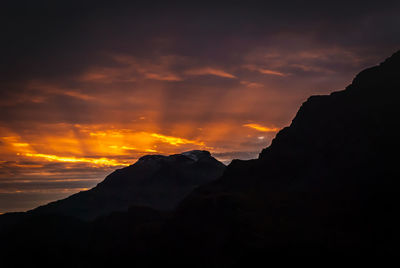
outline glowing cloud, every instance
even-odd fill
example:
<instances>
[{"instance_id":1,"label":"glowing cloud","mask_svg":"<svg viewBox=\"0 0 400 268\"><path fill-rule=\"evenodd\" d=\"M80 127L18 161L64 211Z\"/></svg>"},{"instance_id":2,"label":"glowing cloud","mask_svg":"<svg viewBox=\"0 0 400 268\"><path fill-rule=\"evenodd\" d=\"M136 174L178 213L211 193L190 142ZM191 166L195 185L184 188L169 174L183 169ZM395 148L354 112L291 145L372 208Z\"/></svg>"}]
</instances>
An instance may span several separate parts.
<instances>
[{"instance_id":1,"label":"glowing cloud","mask_svg":"<svg viewBox=\"0 0 400 268\"><path fill-rule=\"evenodd\" d=\"M38 157L43 158L50 161L69 162L78 162L91 163L95 165L106 166L127 166L130 164L118 162L117 161L113 159L103 158L86 158L66 157L62 157L54 155L42 154L34 153L26 153L25 156L32 157Z\"/></svg>"},{"instance_id":2,"label":"glowing cloud","mask_svg":"<svg viewBox=\"0 0 400 268\"><path fill-rule=\"evenodd\" d=\"M229 78L233 79L237 77L235 76L222 70L206 67L207 68L202 68L189 70L185 72L188 75L192 75L196 76L203 75L212 75L221 77L225 78Z\"/></svg>"},{"instance_id":3,"label":"glowing cloud","mask_svg":"<svg viewBox=\"0 0 400 268\"><path fill-rule=\"evenodd\" d=\"M172 74L168 74L150 73L145 73L145 77L148 79L158 80L163 81L181 81L184 80L180 77L176 75Z\"/></svg>"},{"instance_id":4,"label":"glowing cloud","mask_svg":"<svg viewBox=\"0 0 400 268\"><path fill-rule=\"evenodd\" d=\"M283 73L275 70L268 69L261 67L253 65L245 65L243 67L251 71L256 71L262 74L272 75L279 76L285 76L287 75Z\"/></svg>"},{"instance_id":5,"label":"glowing cloud","mask_svg":"<svg viewBox=\"0 0 400 268\"><path fill-rule=\"evenodd\" d=\"M279 128L272 127L268 127L253 123L248 123L250 124L245 124L242 126L250 128L263 132L275 132L279 131Z\"/></svg>"},{"instance_id":6,"label":"glowing cloud","mask_svg":"<svg viewBox=\"0 0 400 268\"><path fill-rule=\"evenodd\" d=\"M262 88L263 86L263 84L255 82L244 81L240 81L240 84L244 85L249 88Z\"/></svg>"},{"instance_id":7,"label":"glowing cloud","mask_svg":"<svg viewBox=\"0 0 400 268\"><path fill-rule=\"evenodd\" d=\"M280 76L285 76L285 74L277 71L266 69L258 69L259 72L263 74L266 74Z\"/></svg>"},{"instance_id":8,"label":"glowing cloud","mask_svg":"<svg viewBox=\"0 0 400 268\"><path fill-rule=\"evenodd\" d=\"M200 142L177 137L161 135L162 134L152 133L151 136L160 140L163 142L171 144L176 146L182 144L189 144L204 145L204 142Z\"/></svg>"},{"instance_id":9,"label":"glowing cloud","mask_svg":"<svg viewBox=\"0 0 400 268\"><path fill-rule=\"evenodd\" d=\"M27 147L30 145L27 143L12 143L13 146L18 147Z\"/></svg>"}]
</instances>

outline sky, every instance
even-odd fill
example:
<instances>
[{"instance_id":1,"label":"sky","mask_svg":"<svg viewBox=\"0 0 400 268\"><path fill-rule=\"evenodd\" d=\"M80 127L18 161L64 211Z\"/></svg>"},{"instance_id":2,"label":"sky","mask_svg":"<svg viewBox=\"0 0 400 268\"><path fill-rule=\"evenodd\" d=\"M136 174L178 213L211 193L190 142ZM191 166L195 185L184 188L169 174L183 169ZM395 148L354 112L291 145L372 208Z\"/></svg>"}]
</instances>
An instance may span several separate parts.
<instances>
[{"instance_id":1,"label":"sky","mask_svg":"<svg viewBox=\"0 0 400 268\"><path fill-rule=\"evenodd\" d=\"M24 211L93 187L112 171L134 163L140 157L147 154L173 154L195 149L209 150L218 160L228 163L234 158L245 159L257 158L259 152L269 144L279 129L289 125L299 107L310 95L325 94L345 88L359 71L381 62L400 48L400 3L395 1L163 1L9 1L5 0L0 10L0 162L0 212Z\"/></svg>"}]
</instances>

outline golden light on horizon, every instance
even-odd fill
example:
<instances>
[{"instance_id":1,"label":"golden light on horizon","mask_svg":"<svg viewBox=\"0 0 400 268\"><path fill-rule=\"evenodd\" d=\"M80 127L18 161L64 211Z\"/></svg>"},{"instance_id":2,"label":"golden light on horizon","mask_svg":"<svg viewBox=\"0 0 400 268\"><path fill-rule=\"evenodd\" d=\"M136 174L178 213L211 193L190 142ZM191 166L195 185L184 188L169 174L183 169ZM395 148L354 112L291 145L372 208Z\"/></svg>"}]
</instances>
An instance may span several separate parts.
<instances>
[{"instance_id":1,"label":"golden light on horizon","mask_svg":"<svg viewBox=\"0 0 400 268\"><path fill-rule=\"evenodd\" d=\"M91 163L96 165L113 166L128 166L129 164L121 162L117 162L117 161L113 159L101 158L86 158L66 157L62 157L54 155L40 154L36 154L26 153L25 156L32 157L36 157L43 158L50 161L69 162L78 162Z\"/></svg>"},{"instance_id":2,"label":"golden light on horizon","mask_svg":"<svg viewBox=\"0 0 400 268\"><path fill-rule=\"evenodd\" d=\"M147 125L149 131L137 131L136 125L120 127L116 126L83 124L75 125L60 124L55 127L45 130L41 133L34 133L30 135L19 136L14 133L0 137L4 148L3 153L7 153L7 157L16 161L12 166L22 168L37 168L44 167L46 162L71 163L77 163L86 164L91 167L110 167L127 166L132 164L143 155L156 153L166 155L178 153L195 149L206 150L219 154L227 153L227 149L221 145L225 142L231 151L240 150L242 147L237 147L226 137L242 136L243 142L252 140L262 141L259 137L249 132L245 132L233 124L228 122L221 124L207 124L200 128L189 123L185 125L176 125L170 133L180 133L180 135L167 135L151 131L157 128ZM255 124L243 124L248 128L264 132L275 132L279 129ZM225 156L220 159L227 161ZM10 163L3 165L11 165Z\"/></svg>"},{"instance_id":3,"label":"golden light on horizon","mask_svg":"<svg viewBox=\"0 0 400 268\"><path fill-rule=\"evenodd\" d=\"M127 166L133 164L137 159L146 154L156 153L167 154L178 153L183 150L188 150L192 148L203 149L208 148L205 142L198 139L189 139L185 137L179 137L160 134L155 132L137 131L127 128L121 128L93 125L76 125L72 126L64 125L59 125L58 132L46 131L48 132L24 137L12 135L0 137L4 149L2 154L7 153L9 158L14 158L17 162L12 166L23 168L41 167L41 164L21 164L20 161L29 161L69 163L85 163L91 166L102 167L106 167Z\"/></svg>"}]
</instances>

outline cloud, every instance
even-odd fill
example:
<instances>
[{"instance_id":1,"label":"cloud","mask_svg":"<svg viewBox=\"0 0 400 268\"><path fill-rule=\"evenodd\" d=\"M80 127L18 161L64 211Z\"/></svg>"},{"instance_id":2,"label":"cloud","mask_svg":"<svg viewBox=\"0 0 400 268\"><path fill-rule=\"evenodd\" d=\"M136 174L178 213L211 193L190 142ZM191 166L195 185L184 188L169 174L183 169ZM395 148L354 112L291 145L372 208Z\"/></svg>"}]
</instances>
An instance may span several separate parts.
<instances>
[{"instance_id":1,"label":"cloud","mask_svg":"<svg viewBox=\"0 0 400 268\"><path fill-rule=\"evenodd\" d=\"M159 80L162 81L181 81L184 79L178 76L178 75L166 73L162 74L147 72L148 73L144 73L145 77L149 79Z\"/></svg>"},{"instance_id":2,"label":"cloud","mask_svg":"<svg viewBox=\"0 0 400 268\"><path fill-rule=\"evenodd\" d=\"M45 154L35 153L25 153L25 156L39 158L43 158L50 161L69 162L78 162L89 163L98 166L127 166L130 164L119 162L113 159L104 158L89 158L69 157L61 156Z\"/></svg>"},{"instance_id":3,"label":"cloud","mask_svg":"<svg viewBox=\"0 0 400 268\"><path fill-rule=\"evenodd\" d=\"M185 74L194 76L211 75L212 75L225 78L235 79L236 77L234 75L222 70L209 67L204 67L206 68L202 68L187 70L185 73Z\"/></svg>"},{"instance_id":4,"label":"cloud","mask_svg":"<svg viewBox=\"0 0 400 268\"><path fill-rule=\"evenodd\" d=\"M244 65L243 67L251 71L256 71L262 74L277 76L281 76L282 77L287 76L287 74L285 74L276 70L267 69L265 68L249 64L251 65Z\"/></svg>"},{"instance_id":5,"label":"cloud","mask_svg":"<svg viewBox=\"0 0 400 268\"><path fill-rule=\"evenodd\" d=\"M264 85L260 83L247 81L240 81L240 84L242 84L249 88L262 88Z\"/></svg>"},{"instance_id":6,"label":"cloud","mask_svg":"<svg viewBox=\"0 0 400 268\"><path fill-rule=\"evenodd\" d=\"M97 168L129 166L133 161L144 155L149 153L178 152L187 148L180 148L186 145L195 146L200 149L206 147L204 142L197 139L190 139L182 137L171 136L153 132L137 131L127 128L120 128L92 125L76 125L60 124L51 131L35 132L22 138L19 136L0 136L2 143L2 152L1 156L6 159L12 157L16 159L10 162L0 162L0 173L13 168L36 167L30 163L42 163L37 168L44 168L43 163L78 163Z\"/></svg>"},{"instance_id":7,"label":"cloud","mask_svg":"<svg viewBox=\"0 0 400 268\"><path fill-rule=\"evenodd\" d=\"M78 81L84 82L109 84L114 83L132 83L137 82L142 79L154 80L172 82L179 81L183 81L183 79L175 69L175 66L180 64L186 58L173 55L167 55L152 59L145 59L125 54L119 54L115 55L108 55L103 57L108 58L113 64L113 66L103 67L95 66L85 71L82 75L78 76Z\"/></svg>"},{"instance_id":8,"label":"cloud","mask_svg":"<svg viewBox=\"0 0 400 268\"><path fill-rule=\"evenodd\" d=\"M182 138L170 136L167 136L155 133L152 133L151 136L162 141L163 142L168 143L172 145L191 144L199 145L203 146L205 145L204 142L197 141L193 140L190 140Z\"/></svg>"},{"instance_id":9,"label":"cloud","mask_svg":"<svg viewBox=\"0 0 400 268\"><path fill-rule=\"evenodd\" d=\"M242 126L246 127L257 130L257 131L264 132L275 132L279 131L279 128L274 127L270 127L264 126L254 123L247 123L249 124L245 124Z\"/></svg>"},{"instance_id":10,"label":"cloud","mask_svg":"<svg viewBox=\"0 0 400 268\"><path fill-rule=\"evenodd\" d=\"M261 69L256 70L259 72L263 74L273 75L280 76L285 76L287 75L277 71L266 69L259 68Z\"/></svg>"}]
</instances>

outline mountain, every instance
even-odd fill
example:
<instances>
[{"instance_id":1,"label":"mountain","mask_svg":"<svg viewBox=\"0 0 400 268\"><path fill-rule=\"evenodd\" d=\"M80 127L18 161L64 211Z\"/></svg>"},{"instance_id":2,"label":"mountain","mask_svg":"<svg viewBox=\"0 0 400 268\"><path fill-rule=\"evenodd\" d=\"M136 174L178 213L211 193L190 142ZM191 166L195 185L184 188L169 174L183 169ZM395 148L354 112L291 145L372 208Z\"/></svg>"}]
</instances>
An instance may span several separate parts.
<instances>
[{"instance_id":1,"label":"mountain","mask_svg":"<svg viewBox=\"0 0 400 268\"><path fill-rule=\"evenodd\" d=\"M176 262L173 252L183 256L188 264L193 259L203 260L201 266L237 265L251 259L257 259L265 263L267 256L320 255L338 256L349 255L397 255L400 248L400 221L397 210L400 205L400 173L398 167L400 141L397 129L400 116L400 51L377 66L367 69L358 74L346 89L326 96L311 96L301 107L290 125L279 132L269 147L262 150L258 159L245 161L233 160L219 180L196 189L181 203L169 225L167 240L175 247L170 247L171 262Z\"/></svg>"},{"instance_id":2,"label":"mountain","mask_svg":"<svg viewBox=\"0 0 400 268\"><path fill-rule=\"evenodd\" d=\"M196 150L168 156L158 155L147 155L142 157L134 164L125 168L119 169L109 175L100 183L95 187L87 191L80 192L65 199L50 203L44 206L39 207L29 212L33 214L54 214L68 216L72 216L86 220L92 220L99 216L108 214L115 211L125 211L131 206L145 206L160 210L171 210L191 191L198 186L212 181L220 177L225 169L225 165L218 161L207 151Z\"/></svg>"}]
</instances>

